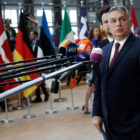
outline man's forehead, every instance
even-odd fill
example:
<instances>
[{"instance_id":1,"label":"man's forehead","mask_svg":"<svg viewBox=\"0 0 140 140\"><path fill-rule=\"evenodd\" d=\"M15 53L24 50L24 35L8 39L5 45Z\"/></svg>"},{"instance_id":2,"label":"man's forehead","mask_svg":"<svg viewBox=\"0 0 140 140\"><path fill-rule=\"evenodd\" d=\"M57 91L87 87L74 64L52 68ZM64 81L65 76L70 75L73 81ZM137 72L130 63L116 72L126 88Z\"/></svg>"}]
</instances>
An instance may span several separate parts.
<instances>
[{"instance_id":1,"label":"man's forehead","mask_svg":"<svg viewBox=\"0 0 140 140\"><path fill-rule=\"evenodd\" d=\"M111 11L110 15L113 15L117 13L121 13L121 15L124 15L122 14L127 15L125 11L123 10L114 10L112 11Z\"/></svg>"},{"instance_id":2,"label":"man's forehead","mask_svg":"<svg viewBox=\"0 0 140 140\"><path fill-rule=\"evenodd\" d=\"M121 10L115 10L110 13L110 18L111 18L114 17L112 18L122 17L126 17L127 15L125 11ZM119 13L121 14L118 14Z\"/></svg>"}]
</instances>

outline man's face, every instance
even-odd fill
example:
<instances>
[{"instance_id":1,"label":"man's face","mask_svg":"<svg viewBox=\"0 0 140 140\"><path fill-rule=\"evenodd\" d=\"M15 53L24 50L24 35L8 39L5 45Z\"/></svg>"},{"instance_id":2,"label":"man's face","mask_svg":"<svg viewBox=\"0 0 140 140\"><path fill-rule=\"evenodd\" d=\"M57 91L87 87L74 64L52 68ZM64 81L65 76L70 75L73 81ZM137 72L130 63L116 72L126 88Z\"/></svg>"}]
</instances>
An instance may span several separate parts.
<instances>
[{"instance_id":1,"label":"man's face","mask_svg":"<svg viewBox=\"0 0 140 140\"><path fill-rule=\"evenodd\" d=\"M12 21L8 20L5 22L6 26L10 27L11 22Z\"/></svg>"},{"instance_id":2,"label":"man's face","mask_svg":"<svg viewBox=\"0 0 140 140\"><path fill-rule=\"evenodd\" d=\"M33 41L36 39L36 34L35 36L34 32L30 32L30 40Z\"/></svg>"},{"instance_id":3,"label":"man's face","mask_svg":"<svg viewBox=\"0 0 140 140\"><path fill-rule=\"evenodd\" d=\"M103 29L106 33L110 35L110 31L108 23L108 13L104 13L102 16L101 20L102 20Z\"/></svg>"},{"instance_id":4,"label":"man's face","mask_svg":"<svg viewBox=\"0 0 140 140\"><path fill-rule=\"evenodd\" d=\"M131 21L130 21L128 16L126 12L122 10L115 10L111 12L109 18L109 24L110 30L113 36L113 38L114 38L119 41L119 40L123 40L125 38L130 34L131 30Z\"/></svg>"}]
</instances>

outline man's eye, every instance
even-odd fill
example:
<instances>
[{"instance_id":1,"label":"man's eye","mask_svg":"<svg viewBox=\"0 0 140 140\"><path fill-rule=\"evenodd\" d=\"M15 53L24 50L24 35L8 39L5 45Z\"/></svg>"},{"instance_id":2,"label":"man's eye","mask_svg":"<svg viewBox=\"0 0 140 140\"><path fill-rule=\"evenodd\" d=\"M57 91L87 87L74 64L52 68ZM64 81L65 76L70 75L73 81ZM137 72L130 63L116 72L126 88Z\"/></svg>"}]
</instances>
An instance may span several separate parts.
<instances>
[{"instance_id":1,"label":"man's eye","mask_svg":"<svg viewBox=\"0 0 140 140\"><path fill-rule=\"evenodd\" d=\"M109 21L105 21L104 24L107 24L108 22Z\"/></svg>"},{"instance_id":2,"label":"man's eye","mask_svg":"<svg viewBox=\"0 0 140 140\"><path fill-rule=\"evenodd\" d=\"M112 20L109 22L113 23L116 21L114 20Z\"/></svg>"}]
</instances>

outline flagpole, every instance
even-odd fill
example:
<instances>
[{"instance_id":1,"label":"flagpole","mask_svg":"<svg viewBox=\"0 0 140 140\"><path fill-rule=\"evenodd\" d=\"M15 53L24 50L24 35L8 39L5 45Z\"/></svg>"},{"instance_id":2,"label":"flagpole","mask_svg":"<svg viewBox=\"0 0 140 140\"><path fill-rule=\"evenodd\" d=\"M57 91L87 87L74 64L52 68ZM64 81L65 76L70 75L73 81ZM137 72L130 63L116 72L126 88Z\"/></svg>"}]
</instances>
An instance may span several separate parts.
<instances>
[{"instance_id":1,"label":"flagpole","mask_svg":"<svg viewBox=\"0 0 140 140\"><path fill-rule=\"evenodd\" d=\"M117 0L114 0L114 5L117 6L118 4Z\"/></svg>"},{"instance_id":2,"label":"flagpole","mask_svg":"<svg viewBox=\"0 0 140 140\"><path fill-rule=\"evenodd\" d=\"M22 3L20 1L18 4L19 8L19 10L22 10Z\"/></svg>"},{"instance_id":3,"label":"flagpole","mask_svg":"<svg viewBox=\"0 0 140 140\"><path fill-rule=\"evenodd\" d=\"M63 1L63 5L65 9L66 7L66 1Z\"/></svg>"},{"instance_id":4,"label":"flagpole","mask_svg":"<svg viewBox=\"0 0 140 140\"><path fill-rule=\"evenodd\" d=\"M43 8L45 7L45 3L44 0L41 2L42 9Z\"/></svg>"},{"instance_id":5,"label":"flagpole","mask_svg":"<svg viewBox=\"0 0 140 140\"><path fill-rule=\"evenodd\" d=\"M84 0L81 0L80 3L81 3L81 7L84 7Z\"/></svg>"},{"instance_id":6,"label":"flagpole","mask_svg":"<svg viewBox=\"0 0 140 140\"><path fill-rule=\"evenodd\" d=\"M133 0L130 0L131 5L133 5Z\"/></svg>"},{"instance_id":7,"label":"flagpole","mask_svg":"<svg viewBox=\"0 0 140 140\"><path fill-rule=\"evenodd\" d=\"M104 7L104 0L101 0L101 8L103 11Z\"/></svg>"}]
</instances>

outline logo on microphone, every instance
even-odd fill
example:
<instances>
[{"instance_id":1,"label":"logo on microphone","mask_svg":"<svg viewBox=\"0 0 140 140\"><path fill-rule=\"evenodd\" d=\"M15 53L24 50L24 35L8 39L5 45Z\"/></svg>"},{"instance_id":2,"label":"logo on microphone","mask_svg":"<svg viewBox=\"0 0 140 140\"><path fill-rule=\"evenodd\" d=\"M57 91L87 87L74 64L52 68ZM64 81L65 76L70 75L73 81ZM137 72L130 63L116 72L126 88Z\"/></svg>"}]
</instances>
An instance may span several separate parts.
<instances>
[{"instance_id":1,"label":"logo on microphone","mask_svg":"<svg viewBox=\"0 0 140 140\"><path fill-rule=\"evenodd\" d=\"M68 52L76 52L77 50L77 48L75 47L70 47L68 50Z\"/></svg>"}]
</instances>

